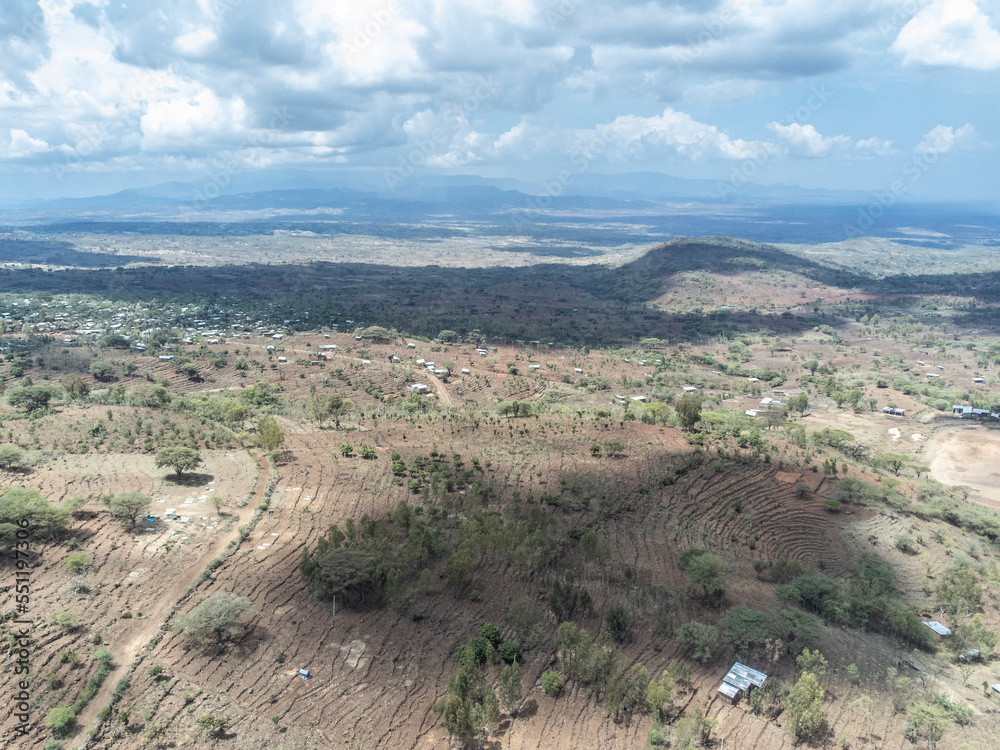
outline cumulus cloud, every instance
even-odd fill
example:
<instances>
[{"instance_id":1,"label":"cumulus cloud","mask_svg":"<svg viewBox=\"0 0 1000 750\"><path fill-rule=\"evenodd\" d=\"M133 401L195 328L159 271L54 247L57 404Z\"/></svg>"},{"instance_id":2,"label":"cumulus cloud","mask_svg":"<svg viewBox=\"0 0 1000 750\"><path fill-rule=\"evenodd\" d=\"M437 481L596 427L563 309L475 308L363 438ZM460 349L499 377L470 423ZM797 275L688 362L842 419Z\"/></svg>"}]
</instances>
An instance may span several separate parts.
<instances>
[{"instance_id":1,"label":"cumulus cloud","mask_svg":"<svg viewBox=\"0 0 1000 750\"><path fill-rule=\"evenodd\" d=\"M926 134L913 151L918 154L943 154L953 150L963 150L972 149L982 144L981 138L972 124L967 123L959 128L942 125L937 125Z\"/></svg>"},{"instance_id":2,"label":"cumulus cloud","mask_svg":"<svg viewBox=\"0 0 1000 750\"><path fill-rule=\"evenodd\" d=\"M268 0L161 0L153 10L140 4L97 0L0 0L0 156L42 166L60 158L80 169L183 167L198 169L212 154L228 154L254 166L341 163L369 166L395 165L400 158L437 168L555 163L581 156L610 163L729 162L761 156L870 161L892 154L891 132L856 141L845 135L823 135L794 114L811 87L832 85L822 76L899 55L906 64L966 64L971 56L989 66L996 32L971 0L937 0L908 21L894 21L900 33L890 54L879 25L897 9L898 0L618 0ZM960 128L944 135L957 144L967 137ZM923 85L913 72L901 71L913 87ZM831 122L837 122L838 94L830 105ZM961 63L941 62L957 54Z\"/></svg>"},{"instance_id":3,"label":"cumulus cloud","mask_svg":"<svg viewBox=\"0 0 1000 750\"><path fill-rule=\"evenodd\" d=\"M587 155L591 153L603 153L606 158L624 160L655 158L674 154L696 161L706 157L714 157L728 160L753 158L769 147L766 143L732 138L714 126L697 121L688 114L667 107L661 115L646 117L631 115L619 116L609 123L598 125L595 129L577 133L575 145L571 148L572 152Z\"/></svg>"},{"instance_id":4,"label":"cumulus cloud","mask_svg":"<svg viewBox=\"0 0 1000 750\"><path fill-rule=\"evenodd\" d=\"M950 66L980 70L995 70L1000 68L1000 33L991 26L989 17L971 0L936 0L932 4L922 9L902 28L891 49L902 58L902 65Z\"/></svg>"},{"instance_id":5,"label":"cumulus cloud","mask_svg":"<svg viewBox=\"0 0 1000 750\"><path fill-rule=\"evenodd\" d=\"M784 125L777 122L770 122L768 127L775 135L783 146L793 155L808 158L820 158L828 156L850 144L851 140L849 136L841 135L826 137L822 136L812 124L806 124L792 123L788 125Z\"/></svg>"},{"instance_id":6,"label":"cumulus cloud","mask_svg":"<svg viewBox=\"0 0 1000 750\"><path fill-rule=\"evenodd\" d=\"M31 137L27 132L21 129L11 129L9 132L10 142L0 150L0 156L9 159L19 159L50 151L51 147L45 141Z\"/></svg>"},{"instance_id":7,"label":"cumulus cloud","mask_svg":"<svg viewBox=\"0 0 1000 750\"><path fill-rule=\"evenodd\" d=\"M895 152L892 148L892 141L873 136L867 139L863 139L856 142L855 148L858 153L863 155L878 156L882 156Z\"/></svg>"},{"instance_id":8,"label":"cumulus cloud","mask_svg":"<svg viewBox=\"0 0 1000 750\"><path fill-rule=\"evenodd\" d=\"M222 100L209 89L204 89L191 97L182 97L150 103L140 121L143 138L143 150L152 150L189 147L191 142L212 143L222 138L228 139L246 131L246 107L241 99Z\"/></svg>"}]
</instances>

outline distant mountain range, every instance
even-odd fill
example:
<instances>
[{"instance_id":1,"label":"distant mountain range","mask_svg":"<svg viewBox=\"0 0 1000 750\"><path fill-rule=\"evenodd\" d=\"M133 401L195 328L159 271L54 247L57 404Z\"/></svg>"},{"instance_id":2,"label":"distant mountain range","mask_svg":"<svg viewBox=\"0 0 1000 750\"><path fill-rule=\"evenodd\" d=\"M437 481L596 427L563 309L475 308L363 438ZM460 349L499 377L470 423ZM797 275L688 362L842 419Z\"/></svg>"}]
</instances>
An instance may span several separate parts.
<instances>
[{"instance_id":1,"label":"distant mountain range","mask_svg":"<svg viewBox=\"0 0 1000 750\"><path fill-rule=\"evenodd\" d=\"M466 175L421 175L387 181L394 173L365 171L317 172L288 171L253 173L216 181L170 182L100 196L33 201L0 212L0 224L62 234L81 231L202 234L267 232L289 227L324 233L382 234L389 225L440 225L470 222L506 235L530 235L539 241L572 228L579 240L606 245L663 240L678 237L735 236L765 242L830 242L868 235L931 246L979 244L994 247L1000 242L1000 210L994 205L930 203L865 192L684 179L651 172L620 174L579 173L548 184Z\"/></svg>"},{"instance_id":2,"label":"distant mountain range","mask_svg":"<svg viewBox=\"0 0 1000 750\"><path fill-rule=\"evenodd\" d=\"M652 208L661 202L692 202L731 205L778 203L844 205L872 200L872 194L866 192L807 189L795 186L685 179L652 172L617 174L578 173L560 182L534 183L469 175L418 175L404 179L388 173L361 171L323 173L289 171L191 182L168 182L99 196L28 201L8 208L15 211L63 214L70 212L149 212L157 214L229 210L349 208L356 209L416 203L470 208L477 211L492 206L563 208L594 208L596 198L604 208Z\"/></svg>"}]
</instances>

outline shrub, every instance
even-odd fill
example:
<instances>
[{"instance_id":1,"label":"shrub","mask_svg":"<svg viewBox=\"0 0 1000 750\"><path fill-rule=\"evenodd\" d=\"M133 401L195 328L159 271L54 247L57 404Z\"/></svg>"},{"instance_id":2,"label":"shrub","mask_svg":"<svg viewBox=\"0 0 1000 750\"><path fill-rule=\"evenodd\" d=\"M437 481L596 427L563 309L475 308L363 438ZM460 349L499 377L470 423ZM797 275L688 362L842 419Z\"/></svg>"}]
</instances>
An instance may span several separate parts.
<instances>
[{"instance_id":1,"label":"shrub","mask_svg":"<svg viewBox=\"0 0 1000 750\"><path fill-rule=\"evenodd\" d=\"M606 617L606 622L610 633L615 642L620 643L624 643L631 639L631 625L632 613L627 604L616 604L609 607Z\"/></svg>"},{"instance_id":2,"label":"shrub","mask_svg":"<svg viewBox=\"0 0 1000 750\"><path fill-rule=\"evenodd\" d=\"M520 650L517 644L512 642L503 642L498 649L498 656L506 663L511 663L520 659Z\"/></svg>"},{"instance_id":3,"label":"shrub","mask_svg":"<svg viewBox=\"0 0 1000 750\"><path fill-rule=\"evenodd\" d=\"M554 698L558 696L562 688L564 680L560 674L554 670L548 670L542 674L541 679L542 689L547 696Z\"/></svg>"},{"instance_id":4,"label":"shrub","mask_svg":"<svg viewBox=\"0 0 1000 750\"><path fill-rule=\"evenodd\" d=\"M488 642L496 649L502 644L503 639L499 629L491 623L486 622L479 629L478 634Z\"/></svg>"},{"instance_id":5,"label":"shrub","mask_svg":"<svg viewBox=\"0 0 1000 750\"><path fill-rule=\"evenodd\" d=\"M763 648L766 641L774 636L774 628L771 617L753 609L741 606L730 609L723 618L720 624L725 642L736 650L738 654L751 654Z\"/></svg>"},{"instance_id":6,"label":"shrub","mask_svg":"<svg viewBox=\"0 0 1000 750\"><path fill-rule=\"evenodd\" d=\"M703 664L708 662L718 641L718 630L713 626L703 623L692 621L683 624L678 630L678 640L692 657Z\"/></svg>"},{"instance_id":7,"label":"shrub","mask_svg":"<svg viewBox=\"0 0 1000 750\"><path fill-rule=\"evenodd\" d=\"M76 715L72 706L57 706L49 711L46 715L44 721L47 728L50 729L55 737L65 737L71 735L76 725Z\"/></svg>"}]
</instances>

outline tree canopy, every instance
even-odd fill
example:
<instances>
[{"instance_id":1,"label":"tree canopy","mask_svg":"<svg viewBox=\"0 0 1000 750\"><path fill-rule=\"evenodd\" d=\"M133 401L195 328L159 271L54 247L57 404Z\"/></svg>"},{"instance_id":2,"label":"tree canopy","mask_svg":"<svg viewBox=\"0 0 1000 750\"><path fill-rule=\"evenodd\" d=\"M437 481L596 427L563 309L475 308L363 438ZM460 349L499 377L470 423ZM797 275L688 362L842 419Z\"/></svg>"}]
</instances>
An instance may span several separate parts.
<instances>
[{"instance_id":1,"label":"tree canopy","mask_svg":"<svg viewBox=\"0 0 1000 750\"><path fill-rule=\"evenodd\" d=\"M689 549L681 557L680 562L688 577L691 593L703 599L721 599L724 594L725 578L725 567L721 559L713 553L699 549Z\"/></svg>"},{"instance_id":2,"label":"tree canopy","mask_svg":"<svg viewBox=\"0 0 1000 750\"><path fill-rule=\"evenodd\" d=\"M30 385L12 389L8 395L8 402L11 406L31 412L43 409L47 407L54 394L50 386L46 385Z\"/></svg>"},{"instance_id":3,"label":"tree canopy","mask_svg":"<svg viewBox=\"0 0 1000 750\"><path fill-rule=\"evenodd\" d=\"M687 393L676 402L675 409L684 430L691 430L701 417L701 399L695 394L691 393Z\"/></svg>"},{"instance_id":4,"label":"tree canopy","mask_svg":"<svg viewBox=\"0 0 1000 750\"><path fill-rule=\"evenodd\" d=\"M151 506L152 499L149 495L133 490L106 495L101 498L103 504L109 508L113 519L134 529L138 520L146 514Z\"/></svg>"},{"instance_id":5,"label":"tree canopy","mask_svg":"<svg viewBox=\"0 0 1000 750\"><path fill-rule=\"evenodd\" d=\"M187 615L177 618L173 630L174 634L183 634L193 641L199 643L213 643L220 644L236 637L245 630L245 625L240 622L241 615L254 611L250 601L244 597L230 593L214 595L202 601Z\"/></svg>"},{"instance_id":6,"label":"tree canopy","mask_svg":"<svg viewBox=\"0 0 1000 750\"><path fill-rule=\"evenodd\" d=\"M19 467L23 459L23 452L17 446L11 445L4 445L0 447L0 469L9 470L15 469Z\"/></svg>"},{"instance_id":7,"label":"tree canopy","mask_svg":"<svg viewBox=\"0 0 1000 750\"><path fill-rule=\"evenodd\" d=\"M260 420L257 427L257 441L260 447L269 452L277 449L284 443L284 434L275 418L271 415L267 415Z\"/></svg>"},{"instance_id":8,"label":"tree canopy","mask_svg":"<svg viewBox=\"0 0 1000 750\"><path fill-rule=\"evenodd\" d=\"M179 446L162 448L156 455L155 464L157 468L169 467L173 469L179 478L184 472L192 470L203 462L198 452L190 448Z\"/></svg>"},{"instance_id":9,"label":"tree canopy","mask_svg":"<svg viewBox=\"0 0 1000 750\"><path fill-rule=\"evenodd\" d=\"M21 527L17 524L24 521L30 524L33 538L52 536L64 530L70 514L69 510L53 506L36 490L18 486L7 486L0 494L0 546L11 547L17 543L16 533Z\"/></svg>"}]
</instances>

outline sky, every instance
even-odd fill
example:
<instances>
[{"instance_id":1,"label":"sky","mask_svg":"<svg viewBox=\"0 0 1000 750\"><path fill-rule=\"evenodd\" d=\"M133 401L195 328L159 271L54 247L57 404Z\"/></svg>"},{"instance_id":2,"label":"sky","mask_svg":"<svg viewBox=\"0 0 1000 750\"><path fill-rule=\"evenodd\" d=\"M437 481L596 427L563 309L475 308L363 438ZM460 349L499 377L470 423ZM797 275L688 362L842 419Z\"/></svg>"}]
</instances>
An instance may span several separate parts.
<instances>
[{"instance_id":1,"label":"sky","mask_svg":"<svg viewBox=\"0 0 1000 750\"><path fill-rule=\"evenodd\" d=\"M97 194L172 180L191 182L210 197L239 179L295 169L333 175L360 169L389 192L418 172L512 177L556 191L581 173L659 171L677 177L712 179L737 191L746 181L838 189L862 189L928 200L1000 200L1000 0L321 0L161 0L134 4L113 0L0 0L0 201Z\"/></svg>"}]
</instances>

